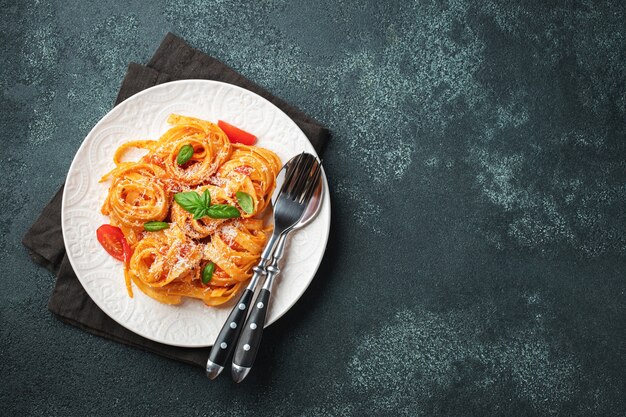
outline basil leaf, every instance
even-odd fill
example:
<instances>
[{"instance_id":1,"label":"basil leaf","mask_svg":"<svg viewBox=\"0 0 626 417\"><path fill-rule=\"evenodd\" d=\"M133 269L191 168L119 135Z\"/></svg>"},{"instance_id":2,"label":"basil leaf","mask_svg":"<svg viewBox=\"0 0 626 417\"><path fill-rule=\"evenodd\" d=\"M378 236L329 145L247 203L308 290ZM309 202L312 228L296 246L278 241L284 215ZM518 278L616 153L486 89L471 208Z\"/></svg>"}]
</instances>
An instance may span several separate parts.
<instances>
[{"instance_id":1,"label":"basil leaf","mask_svg":"<svg viewBox=\"0 0 626 417\"><path fill-rule=\"evenodd\" d=\"M179 165L183 165L189 161L192 157L194 153L194 150L192 146L188 144L187 144L180 148L178 155L177 156L177 164Z\"/></svg>"},{"instance_id":2,"label":"basil leaf","mask_svg":"<svg viewBox=\"0 0 626 417\"><path fill-rule=\"evenodd\" d=\"M211 197L208 189L206 189L202 195L204 204L207 209L210 205L211 201Z\"/></svg>"},{"instance_id":3,"label":"basil leaf","mask_svg":"<svg viewBox=\"0 0 626 417\"><path fill-rule=\"evenodd\" d=\"M169 228L169 224L166 222L156 221L152 221L150 222L145 222L143 226L145 231L158 231Z\"/></svg>"},{"instance_id":4,"label":"basil leaf","mask_svg":"<svg viewBox=\"0 0 626 417\"><path fill-rule=\"evenodd\" d=\"M230 205L220 204L218 205L214 205L210 207L207 211L207 215L212 218L219 219L224 219L235 218L240 217L240 211L235 207Z\"/></svg>"},{"instance_id":5,"label":"basil leaf","mask_svg":"<svg viewBox=\"0 0 626 417\"><path fill-rule=\"evenodd\" d=\"M206 285L207 284L209 283L212 278L215 269L215 265L213 262L209 262L204 268L202 272L202 283Z\"/></svg>"},{"instance_id":6,"label":"basil leaf","mask_svg":"<svg viewBox=\"0 0 626 417\"><path fill-rule=\"evenodd\" d=\"M207 209L204 207L200 207L193 212L194 216L192 217L196 220L200 220L199 219L206 216L207 214Z\"/></svg>"},{"instance_id":7,"label":"basil leaf","mask_svg":"<svg viewBox=\"0 0 626 417\"><path fill-rule=\"evenodd\" d=\"M252 197L248 194L244 192L239 191L236 193L236 197L240 206L243 210L245 212L251 215L254 211L254 201Z\"/></svg>"},{"instance_id":8,"label":"basil leaf","mask_svg":"<svg viewBox=\"0 0 626 417\"><path fill-rule=\"evenodd\" d=\"M205 207L202 199L198 193L192 191L190 192L182 192L174 194L174 199L182 208L191 213L193 213L199 208Z\"/></svg>"}]
</instances>

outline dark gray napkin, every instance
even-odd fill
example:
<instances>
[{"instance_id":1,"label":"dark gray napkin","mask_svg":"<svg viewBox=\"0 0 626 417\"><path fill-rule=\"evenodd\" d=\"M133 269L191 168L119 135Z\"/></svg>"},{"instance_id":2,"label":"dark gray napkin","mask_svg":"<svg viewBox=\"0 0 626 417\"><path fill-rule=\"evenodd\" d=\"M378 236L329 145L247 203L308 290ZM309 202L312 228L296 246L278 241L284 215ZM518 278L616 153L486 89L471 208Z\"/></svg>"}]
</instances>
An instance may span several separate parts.
<instances>
[{"instance_id":1,"label":"dark gray napkin","mask_svg":"<svg viewBox=\"0 0 626 417\"><path fill-rule=\"evenodd\" d=\"M23 238L23 243L30 251L34 261L56 272L56 284L47 307L62 320L94 334L114 340L179 361L205 367L209 352L209 348L182 348L169 346L148 340L122 327L100 310L87 294L74 273L65 252L61 226L61 204L63 187L61 187ZM205 79L221 81L240 86L256 93L267 99L292 118L305 134L320 155L329 137L329 131L321 125L244 77L220 61L190 46L177 36L168 33L147 66L131 63L122 84L115 105L145 89L165 82L182 79Z\"/></svg>"}]
</instances>

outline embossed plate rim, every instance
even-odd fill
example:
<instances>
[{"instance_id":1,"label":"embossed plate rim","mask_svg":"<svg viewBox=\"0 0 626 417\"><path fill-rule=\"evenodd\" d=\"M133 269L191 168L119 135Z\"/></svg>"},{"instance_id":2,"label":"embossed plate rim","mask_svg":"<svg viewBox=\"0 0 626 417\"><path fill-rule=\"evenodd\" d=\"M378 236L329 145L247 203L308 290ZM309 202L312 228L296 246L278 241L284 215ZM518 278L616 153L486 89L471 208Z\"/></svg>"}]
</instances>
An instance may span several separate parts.
<instances>
[{"instance_id":1,"label":"embossed plate rim","mask_svg":"<svg viewBox=\"0 0 626 417\"><path fill-rule=\"evenodd\" d=\"M151 87L129 98L112 109L96 123L82 142L74 157L66 178L68 184L79 171L78 166L85 160L89 163L89 149L97 134L109 127L108 123L113 123L119 113L143 100L149 99L151 95L170 96L172 88L182 90L195 84L199 91L208 91L207 95L220 93L221 89L229 89L244 95L248 94L274 113L272 122L281 118L289 130L294 132L297 147L305 147L307 151L317 155L309 141L293 120L268 100L244 88L226 83L208 80L179 80ZM69 187L65 187L62 200L62 228L64 241L70 263L83 287L98 307L119 324L138 335L157 342L173 346L186 347L210 347L231 308L231 304L213 311L213 315L224 316L222 322L212 324L216 335L207 335L202 342L186 340L165 340L165 334L161 335L147 327L138 327L130 322L132 317L124 319L116 315L95 292L86 278L93 276L99 269L85 271L79 267L79 262L69 243L75 243L68 238L68 210L76 210L76 207L68 207L68 193ZM324 173L324 199L319 217L307 228L317 227L321 235L314 249L319 250L319 256L307 262L304 273L293 273L293 277L303 282L299 289L286 295L280 293L280 286L275 293L280 302L272 304L282 306L279 311L270 308L269 316L266 326L270 325L284 315L303 295L316 273L323 258L327 244L330 231L330 199L327 179ZM185 309L194 312L198 309L192 303L200 303L202 308L215 309L214 307L205 307L199 300L187 300L180 306L168 308ZM131 299L126 295L124 287L124 296L134 303L153 302L159 304L134 288L135 298ZM87 189L94 176L98 178L105 172L87 173ZM104 265L100 265L101 273L112 272L111 268L105 268L107 260ZM119 264L120 280L123 284L123 275ZM259 137L260 146L263 146L263 137ZM177 317L187 310L178 310ZM161 108L175 104L163 103ZM78 209L90 210L89 208L79 206ZM192 105L199 107L200 103L196 102ZM99 211L93 214L101 216ZM216 107L213 102L212 112ZM162 132L154 132L155 136ZM125 315L126 310L119 315ZM288 275L282 278L289 279ZM299 263L298 270L302 267Z\"/></svg>"}]
</instances>

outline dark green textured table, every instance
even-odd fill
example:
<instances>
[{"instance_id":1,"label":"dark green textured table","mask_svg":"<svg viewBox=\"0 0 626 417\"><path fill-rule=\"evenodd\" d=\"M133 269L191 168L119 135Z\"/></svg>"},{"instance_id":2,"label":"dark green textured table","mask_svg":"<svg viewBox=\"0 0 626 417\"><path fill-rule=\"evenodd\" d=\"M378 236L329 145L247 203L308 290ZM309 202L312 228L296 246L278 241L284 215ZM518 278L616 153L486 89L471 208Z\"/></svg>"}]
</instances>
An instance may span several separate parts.
<instances>
[{"instance_id":1,"label":"dark green textured table","mask_svg":"<svg viewBox=\"0 0 626 417\"><path fill-rule=\"evenodd\" d=\"M312 416L411 415L415 416L626 415L626 6L623 2L527 1L293 2L151 2L102 0L88 5L79 1L30 1L2 3L2 63L0 249L2 254L0 304L0 405L3 415L161 415ZM27 228L63 181L75 151L90 128L110 109L129 61L145 62L170 30L329 126L334 136L323 156L333 196L332 229L327 252L315 281L298 304L267 331L256 369L241 386L224 377L210 383L201 370L87 334L56 320L45 307L55 279L49 271L32 264L20 241Z\"/></svg>"}]
</instances>

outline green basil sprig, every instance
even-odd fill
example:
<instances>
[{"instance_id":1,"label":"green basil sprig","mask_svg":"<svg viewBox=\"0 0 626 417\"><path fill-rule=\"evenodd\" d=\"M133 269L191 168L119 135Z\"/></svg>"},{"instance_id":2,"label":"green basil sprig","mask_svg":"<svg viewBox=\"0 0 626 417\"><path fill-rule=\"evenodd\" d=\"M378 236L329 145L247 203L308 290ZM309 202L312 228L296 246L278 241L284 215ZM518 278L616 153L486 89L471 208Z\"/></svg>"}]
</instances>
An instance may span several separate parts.
<instances>
[{"instance_id":1,"label":"green basil sprig","mask_svg":"<svg viewBox=\"0 0 626 417\"><path fill-rule=\"evenodd\" d=\"M178 155L177 156L177 164L179 165L183 165L189 161L192 157L194 153L194 150L192 146L188 144L187 144L180 148Z\"/></svg>"},{"instance_id":2,"label":"green basil sprig","mask_svg":"<svg viewBox=\"0 0 626 417\"><path fill-rule=\"evenodd\" d=\"M194 214L194 219L199 219L207 215L211 200L209 191L205 190L202 195L202 196L196 192L192 191L188 192L180 192L175 194L174 199L182 208L190 213Z\"/></svg>"},{"instance_id":3,"label":"green basil sprig","mask_svg":"<svg viewBox=\"0 0 626 417\"><path fill-rule=\"evenodd\" d=\"M240 217L240 212L233 206L223 204L211 205L211 199L209 191L205 190L203 194L201 195L196 192L182 192L174 194L174 200L186 211L193 214L196 220L206 216L217 219L227 219Z\"/></svg>"},{"instance_id":4,"label":"green basil sprig","mask_svg":"<svg viewBox=\"0 0 626 417\"><path fill-rule=\"evenodd\" d=\"M248 194L244 192L239 191L236 193L236 197L240 206L245 213L252 214L254 211L254 201L252 197Z\"/></svg>"},{"instance_id":5,"label":"green basil sprig","mask_svg":"<svg viewBox=\"0 0 626 417\"><path fill-rule=\"evenodd\" d=\"M236 218L240 217L240 213L235 206L227 205L223 204L214 205L210 206L207 212L208 216L215 219L225 219Z\"/></svg>"},{"instance_id":6,"label":"green basil sprig","mask_svg":"<svg viewBox=\"0 0 626 417\"><path fill-rule=\"evenodd\" d=\"M143 224L144 230L152 232L154 231L158 231L169 228L169 224L167 222L155 221L150 221L152 222L147 222Z\"/></svg>"},{"instance_id":7,"label":"green basil sprig","mask_svg":"<svg viewBox=\"0 0 626 417\"><path fill-rule=\"evenodd\" d=\"M209 283L212 278L215 269L215 265L213 262L209 262L203 269L202 274L202 283L206 285L207 284Z\"/></svg>"}]
</instances>

